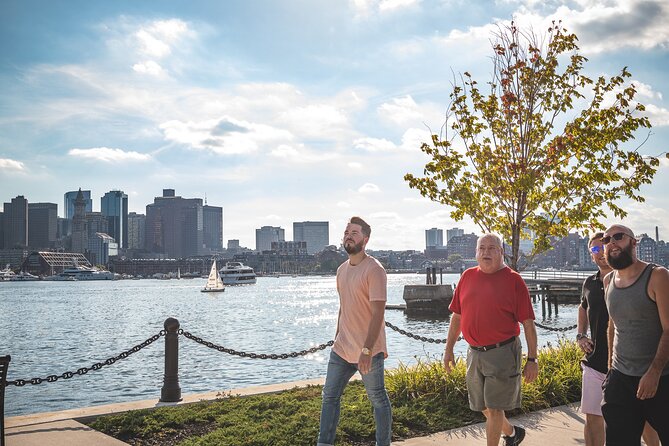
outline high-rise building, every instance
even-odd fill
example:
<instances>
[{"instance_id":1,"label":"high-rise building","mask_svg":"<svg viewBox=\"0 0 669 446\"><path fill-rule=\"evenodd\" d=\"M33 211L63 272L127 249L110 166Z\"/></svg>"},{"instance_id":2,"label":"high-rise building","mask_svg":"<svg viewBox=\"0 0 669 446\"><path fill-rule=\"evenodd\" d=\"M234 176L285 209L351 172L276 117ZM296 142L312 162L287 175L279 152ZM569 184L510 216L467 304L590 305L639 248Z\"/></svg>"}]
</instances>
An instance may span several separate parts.
<instances>
[{"instance_id":1,"label":"high-rise building","mask_svg":"<svg viewBox=\"0 0 669 446\"><path fill-rule=\"evenodd\" d=\"M106 193L101 199L101 214L106 217L108 224L108 235L114 238L119 248L124 249L128 248L128 195L119 190L115 190Z\"/></svg>"},{"instance_id":2,"label":"high-rise building","mask_svg":"<svg viewBox=\"0 0 669 446\"><path fill-rule=\"evenodd\" d=\"M0 212L0 249L4 249L4 213L2 212Z\"/></svg>"},{"instance_id":3,"label":"high-rise building","mask_svg":"<svg viewBox=\"0 0 669 446\"><path fill-rule=\"evenodd\" d=\"M264 226L259 229L256 229L256 251L260 252L267 251L271 250L271 243L274 242L285 241L285 230L279 227Z\"/></svg>"},{"instance_id":4,"label":"high-rise building","mask_svg":"<svg viewBox=\"0 0 669 446\"><path fill-rule=\"evenodd\" d=\"M145 248L145 230L146 216L143 214L138 214L134 212L130 212L128 215L128 249L140 250Z\"/></svg>"},{"instance_id":5,"label":"high-rise building","mask_svg":"<svg viewBox=\"0 0 669 446\"><path fill-rule=\"evenodd\" d=\"M45 251L55 247L57 236L58 223L57 210L57 204L53 203L29 203L28 208L28 244L32 249L40 251Z\"/></svg>"},{"instance_id":6,"label":"high-rise building","mask_svg":"<svg viewBox=\"0 0 669 446\"><path fill-rule=\"evenodd\" d=\"M211 252L220 252L223 248L223 211L222 207L203 205L203 240L205 248Z\"/></svg>"},{"instance_id":7,"label":"high-rise building","mask_svg":"<svg viewBox=\"0 0 669 446\"><path fill-rule=\"evenodd\" d=\"M24 196L19 195L11 200L9 203L4 203L3 231L4 249L25 248L28 244L28 202Z\"/></svg>"},{"instance_id":8,"label":"high-rise building","mask_svg":"<svg viewBox=\"0 0 669 446\"><path fill-rule=\"evenodd\" d=\"M306 249L308 254L314 254L323 250L327 246L329 245L329 221L319 222L305 221L307 222L293 222L293 240L296 242L306 242Z\"/></svg>"},{"instance_id":9,"label":"high-rise building","mask_svg":"<svg viewBox=\"0 0 669 446\"><path fill-rule=\"evenodd\" d=\"M426 249L438 247L443 247L443 229L432 228L425 231Z\"/></svg>"},{"instance_id":10,"label":"high-rise building","mask_svg":"<svg viewBox=\"0 0 669 446\"><path fill-rule=\"evenodd\" d=\"M448 242L447 247L447 255L458 254L465 259L474 259L476 255L476 246L478 238L476 234L472 233L470 234L465 234L452 237Z\"/></svg>"},{"instance_id":11,"label":"high-rise building","mask_svg":"<svg viewBox=\"0 0 669 446\"><path fill-rule=\"evenodd\" d=\"M88 248L88 231L86 219L86 212L87 202L84 197L83 193L80 188L74 202L74 210L72 215L71 236L71 251L75 253L85 253Z\"/></svg>"},{"instance_id":12,"label":"high-rise building","mask_svg":"<svg viewBox=\"0 0 669 446\"><path fill-rule=\"evenodd\" d=\"M446 241L447 245L448 243L451 239L452 238L456 236L460 236L464 235L464 229L457 228L453 228L451 229L447 229L446 234Z\"/></svg>"},{"instance_id":13,"label":"high-rise building","mask_svg":"<svg viewBox=\"0 0 669 446\"><path fill-rule=\"evenodd\" d=\"M80 190L84 201L84 213L93 211L92 207L91 190L86 190L82 191L79 188L79 191L72 191L64 193L64 218L72 221L75 211L75 201Z\"/></svg>"},{"instance_id":14,"label":"high-rise building","mask_svg":"<svg viewBox=\"0 0 669 446\"><path fill-rule=\"evenodd\" d=\"M202 199L189 199L176 196L174 189L163 189L163 197L156 197L153 204L146 205L146 233L145 237L146 249L152 252L165 254L167 257L178 258L201 255L203 254L203 210Z\"/></svg>"}]
</instances>

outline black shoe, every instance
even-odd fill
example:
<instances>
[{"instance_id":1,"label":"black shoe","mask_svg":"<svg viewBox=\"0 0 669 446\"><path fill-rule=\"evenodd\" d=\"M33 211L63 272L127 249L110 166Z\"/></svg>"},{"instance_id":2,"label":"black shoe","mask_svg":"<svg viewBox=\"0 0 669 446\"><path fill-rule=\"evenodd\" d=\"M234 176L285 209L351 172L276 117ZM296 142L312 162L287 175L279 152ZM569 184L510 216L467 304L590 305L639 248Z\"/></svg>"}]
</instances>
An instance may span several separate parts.
<instances>
[{"instance_id":1,"label":"black shoe","mask_svg":"<svg viewBox=\"0 0 669 446\"><path fill-rule=\"evenodd\" d=\"M520 444L523 440L525 436L525 429L519 426L514 426L515 433L514 436L503 436L505 446L515 446Z\"/></svg>"}]
</instances>

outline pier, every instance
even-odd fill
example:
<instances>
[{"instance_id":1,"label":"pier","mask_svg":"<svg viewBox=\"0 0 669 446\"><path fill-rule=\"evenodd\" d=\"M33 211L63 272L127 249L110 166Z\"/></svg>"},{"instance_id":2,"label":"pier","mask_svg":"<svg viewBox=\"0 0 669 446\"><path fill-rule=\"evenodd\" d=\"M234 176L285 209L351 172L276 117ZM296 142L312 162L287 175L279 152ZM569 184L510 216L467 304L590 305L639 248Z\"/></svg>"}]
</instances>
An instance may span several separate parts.
<instances>
[{"instance_id":1,"label":"pier","mask_svg":"<svg viewBox=\"0 0 669 446\"><path fill-rule=\"evenodd\" d=\"M520 273L528 287L533 302L536 302L537 298L541 299L542 309L542 318L551 317L553 312L557 315L558 313L559 303L566 304L580 304L582 286L585 279L595 273L592 271L543 271L524 271Z\"/></svg>"}]
</instances>

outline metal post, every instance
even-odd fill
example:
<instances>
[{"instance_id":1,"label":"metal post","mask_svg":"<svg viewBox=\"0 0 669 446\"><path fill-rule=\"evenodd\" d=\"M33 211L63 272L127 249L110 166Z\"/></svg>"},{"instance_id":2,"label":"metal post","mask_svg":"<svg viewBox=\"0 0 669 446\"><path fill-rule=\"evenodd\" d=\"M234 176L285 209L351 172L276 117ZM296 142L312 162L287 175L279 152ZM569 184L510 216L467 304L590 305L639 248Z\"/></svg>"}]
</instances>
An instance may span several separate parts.
<instances>
[{"instance_id":1,"label":"metal post","mask_svg":"<svg viewBox=\"0 0 669 446\"><path fill-rule=\"evenodd\" d=\"M436 267L432 267L432 284L435 284L436 286Z\"/></svg>"},{"instance_id":2,"label":"metal post","mask_svg":"<svg viewBox=\"0 0 669 446\"><path fill-rule=\"evenodd\" d=\"M164 327L166 331L165 340L165 365L164 384L161 390L160 402L176 402L181 401L181 391L178 376L178 330L180 325L178 320L173 318L167 318L164 323Z\"/></svg>"},{"instance_id":3,"label":"metal post","mask_svg":"<svg viewBox=\"0 0 669 446\"><path fill-rule=\"evenodd\" d=\"M443 285L443 268L440 268L440 284Z\"/></svg>"},{"instance_id":4,"label":"metal post","mask_svg":"<svg viewBox=\"0 0 669 446\"><path fill-rule=\"evenodd\" d=\"M543 285L540 285L540 289L542 290L541 294L542 314L542 319L545 319L546 315L546 300L547 294L546 290Z\"/></svg>"},{"instance_id":5,"label":"metal post","mask_svg":"<svg viewBox=\"0 0 669 446\"><path fill-rule=\"evenodd\" d=\"M429 285L430 283L431 276L430 275L430 267L427 267L426 270L426 285Z\"/></svg>"},{"instance_id":6,"label":"metal post","mask_svg":"<svg viewBox=\"0 0 669 446\"><path fill-rule=\"evenodd\" d=\"M551 317L552 317L552 308L551 303L552 305L553 296L551 293L550 289L550 285L548 285L546 286L547 290L547 296L548 312L548 316Z\"/></svg>"}]
</instances>

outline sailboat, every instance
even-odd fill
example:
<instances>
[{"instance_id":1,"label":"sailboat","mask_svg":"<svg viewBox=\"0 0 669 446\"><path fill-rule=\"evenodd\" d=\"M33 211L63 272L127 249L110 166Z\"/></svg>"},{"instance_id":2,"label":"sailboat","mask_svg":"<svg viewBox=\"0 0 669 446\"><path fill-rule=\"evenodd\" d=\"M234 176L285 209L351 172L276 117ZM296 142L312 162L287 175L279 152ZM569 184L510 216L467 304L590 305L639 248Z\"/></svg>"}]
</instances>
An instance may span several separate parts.
<instances>
[{"instance_id":1,"label":"sailboat","mask_svg":"<svg viewBox=\"0 0 669 446\"><path fill-rule=\"evenodd\" d=\"M201 292L222 292L225 290L224 286L217 269L216 265L216 261L214 259L207 281L207 283L203 289L201 289Z\"/></svg>"}]
</instances>

